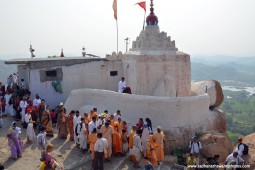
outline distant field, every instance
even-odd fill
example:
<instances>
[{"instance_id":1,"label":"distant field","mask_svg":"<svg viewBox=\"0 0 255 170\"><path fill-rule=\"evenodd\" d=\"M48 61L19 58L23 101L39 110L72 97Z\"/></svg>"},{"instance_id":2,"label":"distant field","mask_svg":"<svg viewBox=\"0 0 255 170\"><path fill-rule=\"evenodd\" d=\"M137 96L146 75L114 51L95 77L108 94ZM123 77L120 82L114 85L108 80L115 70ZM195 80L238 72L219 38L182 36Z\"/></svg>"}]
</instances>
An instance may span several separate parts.
<instances>
[{"instance_id":1,"label":"distant field","mask_svg":"<svg viewBox=\"0 0 255 170\"><path fill-rule=\"evenodd\" d=\"M220 109L224 110L227 123L227 132L229 136L233 143L236 143L237 138L241 136L245 136L247 135L255 132L255 95L250 96L245 92L244 91L238 92L233 92L227 91L228 95L229 96L233 98L225 98L223 103L220 107Z\"/></svg>"}]
</instances>

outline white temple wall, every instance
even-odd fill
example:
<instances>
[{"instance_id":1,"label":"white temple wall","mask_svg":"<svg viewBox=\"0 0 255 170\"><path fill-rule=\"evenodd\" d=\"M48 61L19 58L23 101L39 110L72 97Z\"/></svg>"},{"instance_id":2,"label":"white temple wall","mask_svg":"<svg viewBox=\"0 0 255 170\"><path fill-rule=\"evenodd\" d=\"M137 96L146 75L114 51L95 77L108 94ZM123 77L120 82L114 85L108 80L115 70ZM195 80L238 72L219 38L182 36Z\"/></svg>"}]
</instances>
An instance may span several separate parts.
<instances>
[{"instance_id":1,"label":"white temple wall","mask_svg":"<svg viewBox=\"0 0 255 170\"><path fill-rule=\"evenodd\" d=\"M115 91L119 90L117 85L123 75L122 65L121 61L108 62L102 61L97 61L95 62L91 62L67 66L52 68L34 69L30 70L31 84L31 91L33 97L36 93L40 94L41 98L45 99L48 104L49 102L53 108L60 103L58 102L65 102L71 91L75 89L88 88L103 89ZM50 70L57 68L61 68L63 76L61 82L63 93L57 93L52 86L52 81L48 81L42 82L40 80L40 69L45 71ZM119 73L115 76L111 76L109 71L116 71Z\"/></svg>"},{"instance_id":2,"label":"white temple wall","mask_svg":"<svg viewBox=\"0 0 255 170\"><path fill-rule=\"evenodd\" d=\"M28 83L30 83L29 78L30 77L29 72L29 67L26 65L19 65L17 66L18 74L18 82L20 83L22 78L23 79L24 79L26 87L29 88L30 84Z\"/></svg>"},{"instance_id":3,"label":"white temple wall","mask_svg":"<svg viewBox=\"0 0 255 170\"><path fill-rule=\"evenodd\" d=\"M210 100L208 95L206 94L198 96L180 97L164 97L146 96L130 94L123 94L105 90L87 89L80 89L78 90L73 90L70 94L65 104L65 106L68 112L79 108L79 112L88 112L93 107L97 107L99 113L106 109L109 111L109 114L115 113L117 110L121 110L123 120L125 120L130 125L134 124L138 122L138 118L145 118L149 117L153 122L153 126L162 125L164 130L169 130L173 128L186 127L193 129L197 128L202 126L206 128L206 124L209 114L209 104Z\"/></svg>"},{"instance_id":4,"label":"white temple wall","mask_svg":"<svg viewBox=\"0 0 255 170\"><path fill-rule=\"evenodd\" d=\"M128 85L131 86L132 91L134 94L154 96L189 96L190 94L191 83L190 64L190 57L186 54L182 53L177 55L152 55L148 56L144 55L139 55L125 54L123 58L123 66L124 74L126 78Z\"/></svg>"}]
</instances>

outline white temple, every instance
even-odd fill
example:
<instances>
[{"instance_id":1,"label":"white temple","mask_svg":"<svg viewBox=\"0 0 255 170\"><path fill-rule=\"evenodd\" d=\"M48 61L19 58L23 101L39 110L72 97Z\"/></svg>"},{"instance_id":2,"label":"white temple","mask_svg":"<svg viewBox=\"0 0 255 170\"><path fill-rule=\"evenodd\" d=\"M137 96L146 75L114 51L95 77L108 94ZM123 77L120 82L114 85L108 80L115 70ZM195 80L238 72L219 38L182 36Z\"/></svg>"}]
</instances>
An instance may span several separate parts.
<instances>
[{"instance_id":1,"label":"white temple","mask_svg":"<svg viewBox=\"0 0 255 170\"><path fill-rule=\"evenodd\" d=\"M169 153L174 146L184 145L191 136L197 133L217 132L218 112L209 110L209 108L222 104L222 91L220 85L213 82L203 83L198 86L199 91L191 91L191 69L190 56L180 51L176 48L175 43L165 32L160 32L158 24L158 19L154 12L153 4L151 0L150 13L146 20L147 25L133 43L131 49L124 54L112 52L113 54L104 58L94 59L81 57L75 58L67 57L51 59L40 59L14 60L6 61L7 64L19 64L18 69L20 78L24 78L33 95L37 93L48 102L51 106L55 106L60 102L64 102L68 112L72 110L80 109L80 112L88 112L93 107L97 107L99 112L103 112L106 108L111 114L121 109L123 119L130 125L136 123L139 117L145 118L150 117L154 126L158 125L162 126L167 135L168 133L166 151ZM125 77L127 83L131 88L133 94L127 94L117 93L117 84L121 77ZM57 92L52 85L53 81L61 84L62 89L62 93ZM174 140L170 137L174 136Z\"/></svg>"}]
</instances>

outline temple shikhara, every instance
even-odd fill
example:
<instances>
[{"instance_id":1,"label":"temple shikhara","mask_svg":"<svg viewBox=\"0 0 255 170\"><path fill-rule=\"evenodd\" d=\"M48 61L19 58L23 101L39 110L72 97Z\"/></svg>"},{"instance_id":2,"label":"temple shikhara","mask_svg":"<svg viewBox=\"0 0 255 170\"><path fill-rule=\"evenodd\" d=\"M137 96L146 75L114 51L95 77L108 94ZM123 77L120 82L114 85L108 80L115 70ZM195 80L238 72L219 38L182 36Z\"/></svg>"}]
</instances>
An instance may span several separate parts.
<instances>
[{"instance_id":1,"label":"temple shikhara","mask_svg":"<svg viewBox=\"0 0 255 170\"><path fill-rule=\"evenodd\" d=\"M190 56L183 52L179 51L174 40L164 32L160 32L159 21L159 17L156 16L156 10L153 6L153 1L151 1L150 8L150 13L146 19L146 26L132 43L132 48L125 52L113 53L105 58L72 57L52 58L44 58L18 59L6 61L6 64L18 64L19 77L24 79L33 96L39 92L51 107L57 106L60 102L64 102L68 113L74 109L79 109L81 113L87 111L96 106L99 112L103 112L106 108L111 114L121 109L123 119L131 126L140 117L148 117L156 124L162 126L166 135L166 142L165 149L166 153L170 153L175 146L187 145L188 140L195 134L200 133L220 136L227 139L225 122L222 118L222 113L214 108L221 104L223 100L223 95L221 87L217 81L211 80L191 84L191 69ZM128 94L118 93L118 83L122 77L125 77L126 83L132 90L132 94ZM226 148L221 154L228 155ZM226 140L224 145L232 144Z\"/></svg>"}]
</instances>

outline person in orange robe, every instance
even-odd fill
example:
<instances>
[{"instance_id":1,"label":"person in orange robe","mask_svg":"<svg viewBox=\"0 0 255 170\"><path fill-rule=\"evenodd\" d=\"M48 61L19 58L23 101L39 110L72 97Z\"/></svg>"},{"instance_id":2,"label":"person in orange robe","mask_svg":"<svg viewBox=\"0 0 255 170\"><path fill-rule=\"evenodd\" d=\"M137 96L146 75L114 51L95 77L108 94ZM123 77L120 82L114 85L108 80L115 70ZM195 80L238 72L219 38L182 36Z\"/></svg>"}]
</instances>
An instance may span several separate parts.
<instances>
[{"instance_id":1,"label":"person in orange robe","mask_svg":"<svg viewBox=\"0 0 255 170\"><path fill-rule=\"evenodd\" d=\"M93 116L91 117L96 116L98 117L97 108L93 108Z\"/></svg>"},{"instance_id":2,"label":"person in orange robe","mask_svg":"<svg viewBox=\"0 0 255 170\"><path fill-rule=\"evenodd\" d=\"M120 135L122 136L123 125L122 120L121 118L118 118L118 124L119 122L118 128ZM122 138L123 137L121 137L121 138Z\"/></svg>"},{"instance_id":3,"label":"person in orange robe","mask_svg":"<svg viewBox=\"0 0 255 170\"><path fill-rule=\"evenodd\" d=\"M153 167L154 165L154 167L158 165L157 161L157 157L156 155L157 149L158 147L156 143L154 143L153 139L153 135L151 134L150 133L149 138L146 144L146 155L150 160Z\"/></svg>"},{"instance_id":4,"label":"person in orange robe","mask_svg":"<svg viewBox=\"0 0 255 170\"><path fill-rule=\"evenodd\" d=\"M50 114L50 110L45 110L42 115L41 121L42 125L46 127L46 130L47 136L53 137L54 136L53 132L53 128L52 121Z\"/></svg>"},{"instance_id":5,"label":"person in orange robe","mask_svg":"<svg viewBox=\"0 0 255 170\"><path fill-rule=\"evenodd\" d=\"M92 166L93 168L95 155L94 146L95 144L98 139L97 135L97 131L95 127L92 132L92 133L89 134L88 137L89 144L92 158Z\"/></svg>"},{"instance_id":6,"label":"person in orange robe","mask_svg":"<svg viewBox=\"0 0 255 170\"><path fill-rule=\"evenodd\" d=\"M109 161L110 161L110 159L112 155L112 151L113 135L114 131L112 126L108 124L110 123L107 121L106 120L105 125L102 126L100 130L101 134L102 132L103 138L105 138L106 139L108 143L107 154L108 155L105 155L106 160Z\"/></svg>"},{"instance_id":7,"label":"person in orange robe","mask_svg":"<svg viewBox=\"0 0 255 170\"><path fill-rule=\"evenodd\" d=\"M159 125L157 128L157 132L154 133L153 138L153 139L158 146L158 150L157 148L156 153L158 164L160 164L164 159L164 139L165 137L161 127Z\"/></svg>"},{"instance_id":8,"label":"person in orange robe","mask_svg":"<svg viewBox=\"0 0 255 170\"><path fill-rule=\"evenodd\" d=\"M112 127L114 127L114 122L113 118L114 120L114 115L110 115L110 116L107 120Z\"/></svg>"},{"instance_id":9,"label":"person in orange robe","mask_svg":"<svg viewBox=\"0 0 255 170\"><path fill-rule=\"evenodd\" d=\"M91 122L92 121L92 117L96 116L97 118L97 111L96 113L93 109L92 111L91 109L90 114L88 117L89 122Z\"/></svg>"},{"instance_id":10,"label":"person in orange robe","mask_svg":"<svg viewBox=\"0 0 255 170\"><path fill-rule=\"evenodd\" d=\"M74 141L74 112L70 112L68 118L68 127L70 135L70 136L69 140L72 141Z\"/></svg>"},{"instance_id":11,"label":"person in orange robe","mask_svg":"<svg viewBox=\"0 0 255 170\"><path fill-rule=\"evenodd\" d=\"M84 117L85 127L87 131L87 138L88 136L88 126L89 122L90 122L88 117L89 117L88 113L84 113Z\"/></svg>"},{"instance_id":12,"label":"person in orange robe","mask_svg":"<svg viewBox=\"0 0 255 170\"><path fill-rule=\"evenodd\" d=\"M121 133L119 129L119 122L114 122L113 126L114 125L113 139L113 143L114 153L116 155L120 154L121 156L122 152L122 140Z\"/></svg>"},{"instance_id":13,"label":"person in orange robe","mask_svg":"<svg viewBox=\"0 0 255 170\"><path fill-rule=\"evenodd\" d=\"M134 124L134 126L132 126L132 129L129 135L129 143L128 144L129 150L130 152L131 148L133 148L133 140L134 136L136 133L137 128ZM130 153L130 160L132 161L136 160L135 159L134 155L131 155Z\"/></svg>"}]
</instances>

